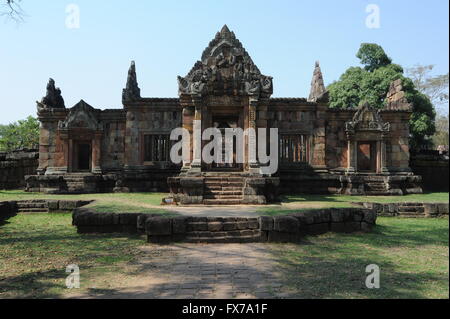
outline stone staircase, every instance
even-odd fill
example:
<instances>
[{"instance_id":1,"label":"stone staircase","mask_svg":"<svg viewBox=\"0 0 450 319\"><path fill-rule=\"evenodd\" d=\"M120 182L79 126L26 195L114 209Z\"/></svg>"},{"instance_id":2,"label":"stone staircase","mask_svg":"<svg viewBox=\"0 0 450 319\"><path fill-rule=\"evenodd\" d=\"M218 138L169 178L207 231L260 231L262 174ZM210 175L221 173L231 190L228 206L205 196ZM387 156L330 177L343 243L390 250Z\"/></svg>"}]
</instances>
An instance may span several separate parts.
<instances>
[{"instance_id":1,"label":"stone staircase","mask_svg":"<svg viewBox=\"0 0 450 319\"><path fill-rule=\"evenodd\" d=\"M50 210L48 208L48 204L46 200L35 200L31 201L21 201L17 202L17 212L20 213L46 213Z\"/></svg>"},{"instance_id":2,"label":"stone staircase","mask_svg":"<svg viewBox=\"0 0 450 319\"><path fill-rule=\"evenodd\" d=\"M237 205L242 203L243 197L244 178L236 176L213 176L205 177L204 184L204 197L203 204L208 205Z\"/></svg>"},{"instance_id":3,"label":"stone staircase","mask_svg":"<svg viewBox=\"0 0 450 319\"><path fill-rule=\"evenodd\" d=\"M217 218L217 221L211 221L211 217L206 220L202 220L202 218L197 218L189 221L187 224L187 231L185 235L184 241L192 243L247 243L260 241L262 234L259 228L259 222L257 218Z\"/></svg>"},{"instance_id":4,"label":"stone staircase","mask_svg":"<svg viewBox=\"0 0 450 319\"><path fill-rule=\"evenodd\" d=\"M384 181L371 181L373 182L368 182L365 186L365 194L368 195L385 195L387 190Z\"/></svg>"},{"instance_id":5,"label":"stone staircase","mask_svg":"<svg viewBox=\"0 0 450 319\"><path fill-rule=\"evenodd\" d=\"M96 183L92 174L88 173L72 173L64 175L64 179L67 188L67 192L72 193L95 193L97 189Z\"/></svg>"},{"instance_id":6,"label":"stone staircase","mask_svg":"<svg viewBox=\"0 0 450 319\"><path fill-rule=\"evenodd\" d=\"M399 217L423 217L425 213L425 208L422 203L399 203L398 209L398 213Z\"/></svg>"}]
</instances>

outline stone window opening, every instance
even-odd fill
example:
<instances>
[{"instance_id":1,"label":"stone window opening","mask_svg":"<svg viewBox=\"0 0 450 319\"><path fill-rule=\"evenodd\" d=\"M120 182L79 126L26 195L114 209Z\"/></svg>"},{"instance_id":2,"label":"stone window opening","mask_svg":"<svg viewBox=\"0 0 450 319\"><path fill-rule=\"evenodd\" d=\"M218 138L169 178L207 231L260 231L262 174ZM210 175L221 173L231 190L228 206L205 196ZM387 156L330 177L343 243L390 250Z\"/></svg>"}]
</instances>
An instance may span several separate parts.
<instances>
[{"instance_id":1,"label":"stone window opening","mask_svg":"<svg viewBox=\"0 0 450 319\"><path fill-rule=\"evenodd\" d=\"M309 143L309 138L307 135L299 134L280 135L279 147L279 151L280 161L286 163L308 163L310 150Z\"/></svg>"},{"instance_id":2,"label":"stone window opening","mask_svg":"<svg viewBox=\"0 0 450 319\"><path fill-rule=\"evenodd\" d=\"M143 159L144 163L149 162L170 162L170 151L173 144L173 141L170 140L170 134L145 134L144 137L144 157Z\"/></svg>"}]
</instances>

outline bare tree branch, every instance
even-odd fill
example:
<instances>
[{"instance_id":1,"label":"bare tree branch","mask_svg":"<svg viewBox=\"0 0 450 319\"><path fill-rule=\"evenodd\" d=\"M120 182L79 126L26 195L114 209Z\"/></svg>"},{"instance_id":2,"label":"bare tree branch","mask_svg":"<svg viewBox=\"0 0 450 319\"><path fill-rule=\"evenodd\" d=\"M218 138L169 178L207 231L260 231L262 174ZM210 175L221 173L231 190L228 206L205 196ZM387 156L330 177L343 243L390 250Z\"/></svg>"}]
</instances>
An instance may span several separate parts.
<instances>
[{"instance_id":1,"label":"bare tree branch","mask_svg":"<svg viewBox=\"0 0 450 319\"><path fill-rule=\"evenodd\" d=\"M19 3L22 0L1 0L0 3L1 3L0 10L0 16L3 16L13 20L17 22L17 23L25 21L24 20L24 18L25 14L21 7Z\"/></svg>"},{"instance_id":2,"label":"bare tree branch","mask_svg":"<svg viewBox=\"0 0 450 319\"><path fill-rule=\"evenodd\" d=\"M412 79L415 86L420 92L428 96L437 109L441 112L448 108L449 94L448 90L449 86L449 74L435 75L430 75L435 65L417 65L413 67L406 70L408 75Z\"/></svg>"}]
</instances>

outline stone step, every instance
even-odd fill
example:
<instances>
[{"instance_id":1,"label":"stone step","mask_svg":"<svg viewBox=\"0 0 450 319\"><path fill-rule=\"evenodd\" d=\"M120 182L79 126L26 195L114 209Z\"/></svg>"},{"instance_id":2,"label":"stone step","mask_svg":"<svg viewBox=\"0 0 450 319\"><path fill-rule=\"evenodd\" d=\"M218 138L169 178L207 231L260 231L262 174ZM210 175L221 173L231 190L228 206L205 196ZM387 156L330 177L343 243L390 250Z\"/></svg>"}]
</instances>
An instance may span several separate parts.
<instances>
[{"instance_id":1,"label":"stone step","mask_svg":"<svg viewBox=\"0 0 450 319\"><path fill-rule=\"evenodd\" d=\"M205 186L203 189L206 191L220 191L224 192L228 191L231 192L238 191L242 191L242 187L228 186L222 186L218 185L216 186Z\"/></svg>"},{"instance_id":2,"label":"stone step","mask_svg":"<svg viewBox=\"0 0 450 319\"><path fill-rule=\"evenodd\" d=\"M217 195L213 194L215 195L204 195L204 199L206 200L213 199L218 199L223 200L221 199L230 200L242 200L242 195Z\"/></svg>"},{"instance_id":3,"label":"stone step","mask_svg":"<svg viewBox=\"0 0 450 319\"><path fill-rule=\"evenodd\" d=\"M222 182L226 181L231 182L243 182L243 178L241 177L207 177L206 176L205 181L211 181Z\"/></svg>"},{"instance_id":4,"label":"stone step","mask_svg":"<svg viewBox=\"0 0 450 319\"><path fill-rule=\"evenodd\" d=\"M423 207L423 203L406 202L404 203L398 203L401 205L398 205L404 207L407 206L422 207Z\"/></svg>"},{"instance_id":5,"label":"stone step","mask_svg":"<svg viewBox=\"0 0 450 319\"><path fill-rule=\"evenodd\" d=\"M19 207L18 212L19 213L48 213L48 209L44 208L26 208L20 209Z\"/></svg>"},{"instance_id":6,"label":"stone step","mask_svg":"<svg viewBox=\"0 0 450 319\"><path fill-rule=\"evenodd\" d=\"M212 243L210 244L219 243L245 243L260 242L261 240L261 236L248 236L234 237L230 237L226 236L228 237L186 237L185 242L192 243Z\"/></svg>"},{"instance_id":7,"label":"stone step","mask_svg":"<svg viewBox=\"0 0 450 319\"><path fill-rule=\"evenodd\" d=\"M412 218L418 218L425 217L425 214L421 213L405 213L399 212L397 216L399 217Z\"/></svg>"},{"instance_id":8,"label":"stone step","mask_svg":"<svg viewBox=\"0 0 450 319\"><path fill-rule=\"evenodd\" d=\"M203 202L203 204L208 205L238 205L242 204L242 200L238 199L204 199Z\"/></svg>"},{"instance_id":9,"label":"stone step","mask_svg":"<svg viewBox=\"0 0 450 319\"><path fill-rule=\"evenodd\" d=\"M413 212L424 213L425 209L423 206L399 206L398 211L400 213L404 212L405 213Z\"/></svg>"},{"instance_id":10,"label":"stone step","mask_svg":"<svg viewBox=\"0 0 450 319\"><path fill-rule=\"evenodd\" d=\"M205 190L204 193L204 195L236 195L241 196L243 195L243 191L241 190L228 191L220 190Z\"/></svg>"},{"instance_id":11,"label":"stone step","mask_svg":"<svg viewBox=\"0 0 450 319\"><path fill-rule=\"evenodd\" d=\"M229 181L219 182L206 181L205 180L204 185L209 187L212 186L233 187L243 187L243 182L227 182Z\"/></svg>"},{"instance_id":12,"label":"stone step","mask_svg":"<svg viewBox=\"0 0 450 319\"><path fill-rule=\"evenodd\" d=\"M19 209L36 208L42 208L46 209L48 208L48 204L46 203L38 202L38 203L20 202L19 203L18 201L17 206Z\"/></svg>"},{"instance_id":13,"label":"stone step","mask_svg":"<svg viewBox=\"0 0 450 319\"><path fill-rule=\"evenodd\" d=\"M370 191L366 190L365 193L365 195L371 196L386 195L386 191Z\"/></svg>"}]
</instances>

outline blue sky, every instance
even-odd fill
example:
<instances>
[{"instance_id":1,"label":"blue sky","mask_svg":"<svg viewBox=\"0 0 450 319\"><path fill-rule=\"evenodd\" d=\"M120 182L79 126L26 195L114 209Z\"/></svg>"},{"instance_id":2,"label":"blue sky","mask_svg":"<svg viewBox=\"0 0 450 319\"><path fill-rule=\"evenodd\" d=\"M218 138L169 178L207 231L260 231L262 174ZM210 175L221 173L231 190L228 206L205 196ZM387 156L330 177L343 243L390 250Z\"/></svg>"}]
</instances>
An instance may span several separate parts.
<instances>
[{"instance_id":1,"label":"blue sky","mask_svg":"<svg viewBox=\"0 0 450 319\"><path fill-rule=\"evenodd\" d=\"M139 83L143 97L177 97L177 75L186 75L214 35L226 23L236 34L263 73L274 77L274 97L307 97L315 60L320 60L326 85L335 80L350 66L359 64L355 55L362 42L372 42L380 44L396 63L408 68L416 64L435 64L435 74L448 73L448 0L413 1L405 0L346 0L342 1L328 0L303 1L289 0L268 1L260 0L185 0L144 1L90 0L22 0L22 7L27 15L25 22L19 25L10 21L0 20L0 123L4 124L36 114L35 101L42 99L49 76L54 78L69 108L82 98L96 108L121 108L121 93L126 81L127 72L131 59L136 61ZM375 3L380 9L380 29L366 28L366 6ZM80 8L80 29L66 28L66 6L72 3Z\"/></svg>"}]
</instances>

